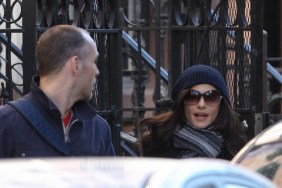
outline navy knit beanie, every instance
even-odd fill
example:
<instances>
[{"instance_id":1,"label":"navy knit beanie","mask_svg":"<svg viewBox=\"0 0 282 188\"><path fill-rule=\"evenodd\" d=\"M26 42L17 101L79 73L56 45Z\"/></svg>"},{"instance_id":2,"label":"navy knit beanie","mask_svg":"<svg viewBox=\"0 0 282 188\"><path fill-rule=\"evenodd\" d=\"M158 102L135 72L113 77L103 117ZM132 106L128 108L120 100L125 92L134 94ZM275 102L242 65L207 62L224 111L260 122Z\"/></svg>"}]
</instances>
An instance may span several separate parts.
<instances>
[{"instance_id":1,"label":"navy knit beanie","mask_svg":"<svg viewBox=\"0 0 282 188\"><path fill-rule=\"evenodd\" d=\"M174 102L178 94L181 90L189 88L195 85L202 84L210 84L217 88L227 100L230 104L229 94L228 93L227 85L224 78L220 72L214 68L211 67L206 65L195 65L188 68L183 72L181 74L178 78L173 88L172 93L172 99Z\"/></svg>"}]
</instances>

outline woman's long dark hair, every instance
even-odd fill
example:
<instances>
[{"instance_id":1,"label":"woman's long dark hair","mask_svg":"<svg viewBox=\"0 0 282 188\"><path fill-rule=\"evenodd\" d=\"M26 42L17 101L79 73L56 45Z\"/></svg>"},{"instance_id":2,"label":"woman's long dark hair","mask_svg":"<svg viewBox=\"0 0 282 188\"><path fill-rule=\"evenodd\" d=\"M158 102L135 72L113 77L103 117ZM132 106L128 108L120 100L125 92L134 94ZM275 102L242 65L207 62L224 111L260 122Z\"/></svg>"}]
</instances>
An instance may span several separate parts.
<instances>
[{"instance_id":1,"label":"woman's long dark hair","mask_svg":"<svg viewBox=\"0 0 282 188\"><path fill-rule=\"evenodd\" d=\"M224 138L224 142L226 147L233 157L245 144L246 144L247 140L246 132L239 118L239 116L232 108L229 102L223 97L220 107L220 110L218 116L214 122L215 127L215 131L216 131L220 132L223 136Z\"/></svg>"},{"instance_id":2,"label":"woman's long dark hair","mask_svg":"<svg viewBox=\"0 0 282 188\"><path fill-rule=\"evenodd\" d=\"M172 111L144 119L140 123L141 128L145 130L141 141L143 149L144 156L158 157L162 157L166 151L166 149L171 147L172 141L172 135L177 125L182 125L186 121L184 111L184 104L183 99L187 93L188 89L180 91L175 102L172 107ZM243 128L237 115L232 108L229 102L223 97L221 102L220 109L218 116L214 122L215 127L214 130L219 132L223 135L224 139L225 145L229 152L234 156L243 146L246 142L246 135Z\"/></svg>"},{"instance_id":3,"label":"woman's long dark hair","mask_svg":"<svg viewBox=\"0 0 282 188\"><path fill-rule=\"evenodd\" d=\"M171 111L158 115L144 119L140 122L140 126L146 130L143 135L141 142L142 143L143 151L144 156L158 157L162 157L166 151L166 149L171 147L172 139L172 135L177 125L181 125L185 120L185 116L183 108L184 108L183 98L187 94L187 90L182 90L184 91L179 92L178 96L176 100L172 105L172 111Z\"/></svg>"}]
</instances>

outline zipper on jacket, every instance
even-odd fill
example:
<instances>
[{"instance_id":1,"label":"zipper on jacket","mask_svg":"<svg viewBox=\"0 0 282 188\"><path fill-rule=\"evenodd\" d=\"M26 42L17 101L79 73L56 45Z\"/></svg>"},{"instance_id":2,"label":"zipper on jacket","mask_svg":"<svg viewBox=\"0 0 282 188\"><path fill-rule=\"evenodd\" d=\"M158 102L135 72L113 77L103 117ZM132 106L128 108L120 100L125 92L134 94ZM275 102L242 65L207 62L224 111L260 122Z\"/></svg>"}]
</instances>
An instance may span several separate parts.
<instances>
[{"instance_id":1,"label":"zipper on jacket","mask_svg":"<svg viewBox=\"0 0 282 188\"><path fill-rule=\"evenodd\" d=\"M69 135L69 133L70 129L75 122L80 121L77 119L73 121L66 127L63 125L64 135L64 139L66 143L69 142L70 142Z\"/></svg>"}]
</instances>

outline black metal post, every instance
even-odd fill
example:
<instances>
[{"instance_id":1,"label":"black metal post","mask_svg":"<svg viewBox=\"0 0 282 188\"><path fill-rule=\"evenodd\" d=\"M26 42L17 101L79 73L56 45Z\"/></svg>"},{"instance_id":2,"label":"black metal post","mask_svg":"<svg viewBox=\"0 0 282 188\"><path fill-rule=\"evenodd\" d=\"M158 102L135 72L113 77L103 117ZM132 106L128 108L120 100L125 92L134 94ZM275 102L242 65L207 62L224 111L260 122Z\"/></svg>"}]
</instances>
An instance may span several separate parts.
<instances>
[{"instance_id":1,"label":"black metal post","mask_svg":"<svg viewBox=\"0 0 282 188\"><path fill-rule=\"evenodd\" d=\"M29 0L27 1L23 1L22 7L23 17L23 93L25 94L29 91L30 87L30 83L32 78L32 76L36 74L35 51L36 43L36 0Z\"/></svg>"}]
</instances>

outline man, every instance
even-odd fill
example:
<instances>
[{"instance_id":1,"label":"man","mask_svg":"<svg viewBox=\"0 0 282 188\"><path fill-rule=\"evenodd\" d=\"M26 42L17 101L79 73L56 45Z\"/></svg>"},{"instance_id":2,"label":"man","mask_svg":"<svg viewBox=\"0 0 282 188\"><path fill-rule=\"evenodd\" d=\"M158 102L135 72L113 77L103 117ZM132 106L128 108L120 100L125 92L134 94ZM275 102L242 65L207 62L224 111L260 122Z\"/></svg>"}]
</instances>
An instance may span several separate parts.
<instances>
[{"instance_id":1,"label":"man","mask_svg":"<svg viewBox=\"0 0 282 188\"><path fill-rule=\"evenodd\" d=\"M114 156L115 154L111 139L111 133L108 123L101 117L96 112L87 102L91 99L94 88L93 86L99 73L96 63L99 54L95 43L88 33L83 29L67 25L58 25L49 29L42 34L37 44L36 54L39 76L34 76L31 85L31 91L25 96L0 108L0 157L32 157L55 156ZM31 120L25 116L32 116Z\"/></svg>"}]
</instances>

